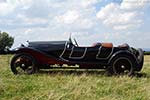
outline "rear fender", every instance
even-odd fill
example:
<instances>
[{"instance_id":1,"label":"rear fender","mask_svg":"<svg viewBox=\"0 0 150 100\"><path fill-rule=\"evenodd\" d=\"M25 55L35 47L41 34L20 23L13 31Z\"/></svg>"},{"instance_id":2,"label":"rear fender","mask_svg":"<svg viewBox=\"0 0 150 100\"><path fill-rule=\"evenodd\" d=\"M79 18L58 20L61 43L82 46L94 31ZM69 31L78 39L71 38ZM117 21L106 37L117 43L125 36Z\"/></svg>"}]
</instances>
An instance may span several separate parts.
<instances>
[{"instance_id":1,"label":"rear fender","mask_svg":"<svg viewBox=\"0 0 150 100\"><path fill-rule=\"evenodd\" d=\"M131 57L135 62L136 66L138 63L138 62L135 56L136 55L134 55L128 51L127 50L125 51L119 51L113 54L109 60L108 63L110 65L112 61L116 56L123 55L127 55Z\"/></svg>"},{"instance_id":2,"label":"rear fender","mask_svg":"<svg viewBox=\"0 0 150 100\"><path fill-rule=\"evenodd\" d=\"M144 61L144 54L143 50L139 48L138 50L137 48L138 53L138 57L137 55L138 61L138 66L137 71L140 71L142 69Z\"/></svg>"}]
</instances>

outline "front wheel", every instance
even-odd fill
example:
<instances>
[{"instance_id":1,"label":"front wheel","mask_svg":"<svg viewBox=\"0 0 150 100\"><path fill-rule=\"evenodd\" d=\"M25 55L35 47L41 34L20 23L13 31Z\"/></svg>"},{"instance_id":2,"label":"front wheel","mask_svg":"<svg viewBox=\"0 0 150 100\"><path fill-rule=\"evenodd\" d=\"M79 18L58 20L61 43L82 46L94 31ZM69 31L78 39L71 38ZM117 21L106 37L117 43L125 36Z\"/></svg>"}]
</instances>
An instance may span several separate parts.
<instances>
[{"instance_id":1,"label":"front wheel","mask_svg":"<svg viewBox=\"0 0 150 100\"><path fill-rule=\"evenodd\" d=\"M133 59L128 56L124 55L123 56L119 56L114 58L111 64L111 66L112 70L115 75L119 75L124 74L130 76L134 73L134 64L135 66Z\"/></svg>"},{"instance_id":2,"label":"front wheel","mask_svg":"<svg viewBox=\"0 0 150 100\"><path fill-rule=\"evenodd\" d=\"M36 68L36 63L35 59L31 56L26 54L17 54L12 58L11 63L11 69L14 74L32 74L36 72L37 66Z\"/></svg>"}]
</instances>

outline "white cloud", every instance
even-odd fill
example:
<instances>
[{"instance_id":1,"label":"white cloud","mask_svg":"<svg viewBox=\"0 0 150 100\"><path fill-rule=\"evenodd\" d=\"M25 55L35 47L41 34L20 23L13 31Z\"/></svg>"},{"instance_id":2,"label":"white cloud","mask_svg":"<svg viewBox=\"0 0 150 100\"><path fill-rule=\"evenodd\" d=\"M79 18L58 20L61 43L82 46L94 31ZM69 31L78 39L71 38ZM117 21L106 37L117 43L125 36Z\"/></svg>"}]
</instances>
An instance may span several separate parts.
<instances>
[{"instance_id":1,"label":"white cloud","mask_svg":"<svg viewBox=\"0 0 150 100\"><path fill-rule=\"evenodd\" d=\"M29 24L45 24L49 21L47 19L41 18L27 18L27 17L23 19L23 22Z\"/></svg>"},{"instance_id":2,"label":"white cloud","mask_svg":"<svg viewBox=\"0 0 150 100\"><path fill-rule=\"evenodd\" d=\"M70 10L65 13L65 14L58 16L55 17L58 23L59 22L60 23L71 24L78 20L79 16L80 18L80 13L79 12L74 10L75 11L70 11Z\"/></svg>"},{"instance_id":3,"label":"white cloud","mask_svg":"<svg viewBox=\"0 0 150 100\"><path fill-rule=\"evenodd\" d=\"M97 2L101 2L101 0L82 0L80 1L81 3L80 2L81 6L85 7L85 8L93 5L97 3Z\"/></svg>"},{"instance_id":4,"label":"white cloud","mask_svg":"<svg viewBox=\"0 0 150 100\"><path fill-rule=\"evenodd\" d=\"M33 0L17 0L21 3L20 4L28 6L26 5L29 5L33 3Z\"/></svg>"},{"instance_id":5,"label":"white cloud","mask_svg":"<svg viewBox=\"0 0 150 100\"><path fill-rule=\"evenodd\" d=\"M32 31L32 29L27 29L26 31L25 29L24 35L30 35L30 34Z\"/></svg>"},{"instance_id":6,"label":"white cloud","mask_svg":"<svg viewBox=\"0 0 150 100\"><path fill-rule=\"evenodd\" d=\"M88 29L92 27L93 25L93 21L92 23L91 19L87 19L83 14L86 14L83 12L82 14L81 10L80 12L76 10L71 10L73 11L70 10L68 11L62 15L58 16L55 17L56 22L59 22L57 23L63 26L67 26L65 27L69 26L67 27L72 27L71 30L74 26L75 29L79 28L77 29Z\"/></svg>"},{"instance_id":7,"label":"white cloud","mask_svg":"<svg viewBox=\"0 0 150 100\"><path fill-rule=\"evenodd\" d=\"M138 0L137 3L138 4L134 4L135 1L134 0L131 2L126 0L122 0L124 1L120 5L116 3L111 3L102 8L101 9L97 14L97 18L99 18L103 23L104 24L111 27L116 30L123 30L130 29L138 27L142 24L143 21L141 17L142 17L142 13L141 7L145 6L146 4L143 0L143 2ZM141 9L137 9L137 8L141 8Z\"/></svg>"},{"instance_id":8,"label":"white cloud","mask_svg":"<svg viewBox=\"0 0 150 100\"><path fill-rule=\"evenodd\" d=\"M19 5L22 9L26 9L29 8L30 5L31 7L32 1L33 0L4 0L0 2L0 15L3 16L4 16L11 13L15 10L16 10L16 9Z\"/></svg>"},{"instance_id":9,"label":"white cloud","mask_svg":"<svg viewBox=\"0 0 150 100\"><path fill-rule=\"evenodd\" d=\"M150 0L123 0L123 2L121 4L121 8L124 9L132 10L135 9L140 9L144 7L146 6L144 5L149 5L150 4Z\"/></svg>"},{"instance_id":10,"label":"white cloud","mask_svg":"<svg viewBox=\"0 0 150 100\"><path fill-rule=\"evenodd\" d=\"M93 23L91 19L95 15L93 13L95 10L93 6L91 6L95 3L92 1L98 1L96 0L89 0L89 3L85 0L80 0L83 2L78 2L75 0L69 1L71 0L56 2L58 1L48 0L44 1L42 0L38 0L34 3L33 0L24 1L26 0L18 0L18 2L14 4L16 5L12 12L14 13L7 13L11 15L10 18L5 18L5 16L3 20L0 20L3 24L1 25L4 30L7 26L7 29L12 29L8 31L13 34L14 37L15 35L15 42L14 47L18 46L22 41L23 43L28 40L33 41L37 41L41 40L45 41L52 40L67 40L69 36L69 35L64 34L62 33L69 32L86 31L86 30L91 28L93 25ZM47 25L45 26L43 28L43 25ZM5 23L3 23L4 21L5 19ZM42 5L42 6L39 5L43 4Z\"/></svg>"},{"instance_id":11,"label":"white cloud","mask_svg":"<svg viewBox=\"0 0 150 100\"><path fill-rule=\"evenodd\" d=\"M6 31L15 37L15 47L19 45L19 44L28 40L31 41L37 41L42 40L40 41L63 40L67 40L70 34L63 34L66 33L77 33L76 38L80 45L89 45L95 42L112 42L115 44L120 44L125 42L130 43L134 43L137 47L141 41L140 38L146 36L146 40L150 40L148 32L142 37L140 33L136 34L131 30L134 35L127 33L126 29L136 28L141 26L140 25L144 23L142 16L146 14L139 9L144 7L140 6L132 7L131 5L124 4L125 0L121 4L111 3L104 6L100 11L96 11L100 8L102 2L106 0L79 0L81 1L75 0L7 0L0 3L0 17L0 27L2 31ZM116 32L116 30L124 30L122 31ZM143 46L149 45L144 43L143 43ZM145 3L141 5L148 5ZM133 38L138 36L135 40ZM137 43L134 42L137 41Z\"/></svg>"},{"instance_id":12,"label":"white cloud","mask_svg":"<svg viewBox=\"0 0 150 100\"><path fill-rule=\"evenodd\" d=\"M3 2L1 3L0 4L0 15L2 16L6 15L11 12L13 11L14 7L14 6L9 3Z\"/></svg>"}]
</instances>

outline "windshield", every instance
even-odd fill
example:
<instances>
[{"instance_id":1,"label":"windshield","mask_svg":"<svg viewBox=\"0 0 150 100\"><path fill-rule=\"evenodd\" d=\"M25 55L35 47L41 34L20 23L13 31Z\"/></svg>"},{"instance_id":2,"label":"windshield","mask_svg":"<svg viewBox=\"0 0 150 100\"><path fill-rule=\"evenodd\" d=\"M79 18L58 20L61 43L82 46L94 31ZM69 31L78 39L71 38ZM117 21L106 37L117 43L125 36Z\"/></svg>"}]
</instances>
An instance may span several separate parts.
<instances>
[{"instance_id":1,"label":"windshield","mask_svg":"<svg viewBox=\"0 0 150 100\"><path fill-rule=\"evenodd\" d=\"M69 40L69 43L74 45L77 46L78 46L78 44L75 38L74 38L73 42L70 36Z\"/></svg>"}]
</instances>

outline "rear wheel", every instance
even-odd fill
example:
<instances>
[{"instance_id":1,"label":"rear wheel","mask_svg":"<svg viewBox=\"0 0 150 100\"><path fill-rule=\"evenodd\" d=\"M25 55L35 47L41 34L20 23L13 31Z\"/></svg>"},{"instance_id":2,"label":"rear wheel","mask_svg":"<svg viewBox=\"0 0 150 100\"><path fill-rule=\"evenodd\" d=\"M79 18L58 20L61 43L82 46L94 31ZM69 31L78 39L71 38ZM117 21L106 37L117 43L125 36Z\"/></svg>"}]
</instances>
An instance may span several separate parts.
<instances>
[{"instance_id":1,"label":"rear wheel","mask_svg":"<svg viewBox=\"0 0 150 100\"><path fill-rule=\"evenodd\" d=\"M14 74L32 74L36 72L37 70L36 64L37 65L35 60L32 56L25 54L17 54L12 58L11 63L11 69Z\"/></svg>"},{"instance_id":2,"label":"rear wheel","mask_svg":"<svg viewBox=\"0 0 150 100\"><path fill-rule=\"evenodd\" d=\"M131 76L134 72L134 64L135 66L133 59L128 56L124 55L117 57L114 58L111 64L111 68L112 72L116 75L122 75L120 74L127 75Z\"/></svg>"}]
</instances>

